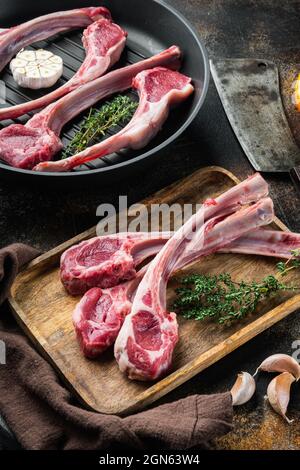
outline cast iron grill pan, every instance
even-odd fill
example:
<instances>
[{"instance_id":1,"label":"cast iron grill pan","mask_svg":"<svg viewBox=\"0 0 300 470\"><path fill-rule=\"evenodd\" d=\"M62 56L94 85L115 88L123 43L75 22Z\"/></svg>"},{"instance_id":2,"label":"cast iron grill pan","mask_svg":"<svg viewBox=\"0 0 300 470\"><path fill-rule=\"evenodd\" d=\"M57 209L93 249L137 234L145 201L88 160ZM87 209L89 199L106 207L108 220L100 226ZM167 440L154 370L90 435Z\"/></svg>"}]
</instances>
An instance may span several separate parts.
<instances>
[{"instance_id":1,"label":"cast iron grill pan","mask_svg":"<svg viewBox=\"0 0 300 470\"><path fill-rule=\"evenodd\" d=\"M114 19L119 24L128 32L127 44L121 58L115 68L138 62L174 44L178 44L184 52L184 60L181 71L192 77L196 90L193 96L185 103L172 111L167 121L158 135L148 146L137 151L125 150L85 164L68 173L44 173L15 169L0 160L0 172L18 173L31 178L44 177L53 178L54 176L67 177L78 180L78 176L83 177L97 173L99 179L101 174L110 180L126 174L130 167L135 167L148 165L154 160L154 156L183 131L191 121L198 111L205 97L208 81L208 68L207 59L202 44L189 25L183 18L160 2L153 0L127 0L125 10L124 3L120 0L99 3L110 8ZM82 29L58 35L31 45L27 49L36 49L43 48L61 56L64 62L64 68L62 77L55 86L47 90L32 90L19 87L13 79L9 66L1 73L0 78L6 85L6 105L14 105L35 99L63 84L70 79L79 68L85 56L85 52L82 43ZM88 110L68 123L63 129L61 136L64 146L68 145L74 135L79 129L81 123ZM0 129L12 123L19 123L24 124L34 113L30 113L17 119L0 122ZM61 3L55 0L51 8L46 11L36 8L36 13L30 17L62 9ZM6 27L27 19L25 13L22 20L12 18L8 19L9 23L4 24L2 19L1 27ZM67 7L64 3L64 9L78 7L78 2L70 1ZM105 138L119 131L121 127L117 126L106 134ZM127 94L134 100L138 100L136 93L128 90ZM89 6L97 2L81 2L79 6ZM99 108L100 103L96 103L93 108ZM60 158L59 154L54 158Z\"/></svg>"}]
</instances>

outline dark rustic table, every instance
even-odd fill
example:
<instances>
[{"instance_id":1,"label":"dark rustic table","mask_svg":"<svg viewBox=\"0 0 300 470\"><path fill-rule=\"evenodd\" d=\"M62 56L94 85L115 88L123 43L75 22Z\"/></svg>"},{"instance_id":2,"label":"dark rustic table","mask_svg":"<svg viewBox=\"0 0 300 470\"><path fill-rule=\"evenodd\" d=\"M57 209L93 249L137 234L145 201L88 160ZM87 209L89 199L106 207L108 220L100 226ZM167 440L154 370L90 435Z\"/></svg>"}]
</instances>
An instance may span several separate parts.
<instances>
[{"instance_id":1,"label":"dark rustic table","mask_svg":"<svg viewBox=\"0 0 300 470\"><path fill-rule=\"evenodd\" d=\"M107 188L96 186L67 193L54 187L45 191L22 187L4 181L0 182L0 229L3 245L17 241L28 243L46 251L96 223L96 208L101 202L116 203L119 194L128 194L129 204L140 200L159 189L205 165L221 165L243 178L253 172L228 123L214 86L211 80L206 102L198 117L183 137L161 157L160 163L139 177L134 177ZM283 98L290 122L296 138L300 145L300 116L293 109L290 96L291 85L300 67L300 1L263 0L167 0L191 21L204 41L210 57L256 57L274 60L280 68ZM232 384L237 373L241 370L253 372L262 359L274 352L293 353L292 343L300 338L300 324L297 311L232 354L165 397L162 401L168 401L194 393L209 393L227 390ZM288 415L296 420L290 427L272 412L264 399L268 378L263 377L259 380L257 397L248 404L236 410L234 431L217 442L218 449L295 449L300 447L300 413L299 386L295 386ZM271 176L266 179L270 184L277 215L291 230L300 231L300 200L288 178L283 176Z\"/></svg>"}]
</instances>

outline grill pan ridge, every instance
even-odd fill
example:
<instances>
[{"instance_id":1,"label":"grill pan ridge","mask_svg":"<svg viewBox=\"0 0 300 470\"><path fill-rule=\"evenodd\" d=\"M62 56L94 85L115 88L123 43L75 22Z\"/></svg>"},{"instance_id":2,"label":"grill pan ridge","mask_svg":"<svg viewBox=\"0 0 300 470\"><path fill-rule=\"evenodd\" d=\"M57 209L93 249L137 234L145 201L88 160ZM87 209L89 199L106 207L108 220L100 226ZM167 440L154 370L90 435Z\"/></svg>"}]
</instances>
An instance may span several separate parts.
<instances>
[{"instance_id":1,"label":"grill pan ridge","mask_svg":"<svg viewBox=\"0 0 300 470\"><path fill-rule=\"evenodd\" d=\"M97 3L108 7L112 13L113 19L128 32L127 44L120 60L114 68L138 62L176 43L182 50L184 57L182 72L192 77L196 92L186 103L171 111L170 115L157 137L145 148L138 150L124 150L81 166L70 172L64 173L37 172L14 168L0 160L0 175L20 178L31 183L45 183L59 177L60 182L71 183L95 180L108 183L126 176L139 169L147 167L156 160L163 149L183 132L197 114L205 99L209 80L209 69L207 56L203 45L191 26L180 14L160 0L127 0L125 9L123 0L113 0L100 2L86 1L77 2L73 0L64 1L63 8L61 2L54 0L48 9L35 4L32 0L28 0L31 7L25 11L23 2L13 1L14 9L8 8L6 0L0 0L1 18L0 27L4 28L53 11L94 5ZM6 104L1 106L14 105L35 99L63 84L77 71L85 56L85 52L81 42L82 30L74 30L33 44L27 48L34 50L42 48L61 56L64 62L64 70L62 76L55 86L47 90L32 90L21 88L15 83L8 65L0 75L0 79L5 83L6 97ZM68 144L78 130L86 111L65 126L61 135L64 146ZM0 129L12 123L24 124L33 112L19 118L0 122ZM121 127L117 126L107 133L105 138L119 131ZM136 93L130 90L126 93L135 100L139 100ZM97 103L94 108L98 108L101 103Z\"/></svg>"}]
</instances>

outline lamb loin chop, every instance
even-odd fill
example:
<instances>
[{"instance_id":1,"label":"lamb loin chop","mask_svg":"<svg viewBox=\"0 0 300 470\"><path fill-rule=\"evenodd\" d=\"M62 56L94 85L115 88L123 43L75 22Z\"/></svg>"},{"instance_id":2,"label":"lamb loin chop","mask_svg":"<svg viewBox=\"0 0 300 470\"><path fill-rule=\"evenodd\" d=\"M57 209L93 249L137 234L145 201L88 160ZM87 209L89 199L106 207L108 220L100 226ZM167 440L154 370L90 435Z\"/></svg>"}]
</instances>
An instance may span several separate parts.
<instances>
[{"instance_id":1,"label":"lamb loin chop","mask_svg":"<svg viewBox=\"0 0 300 470\"><path fill-rule=\"evenodd\" d=\"M188 98L192 94L194 89L191 83L191 79L178 72L161 67L157 67L140 73L134 78L132 86L138 90L140 100L139 105L133 117L127 126L118 133L110 137L99 143L94 145L75 155L58 161L47 162L43 162L37 165L34 169L40 171L69 171L75 167L118 151L125 148L139 149L147 145L157 134L168 117L170 107L180 103Z\"/></svg>"},{"instance_id":2,"label":"lamb loin chop","mask_svg":"<svg viewBox=\"0 0 300 470\"><path fill-rule=\"evenodd\" d=\"M117 70L112 71L102 77L85 84L51 104L31 118L25 125L17 124L10 125L0 131L0 157L11 165L20 168L31 169L40 162L50 160L63 146L59 137L62 127L74 117L100 100L113 94L130 88L134 77L139 73L144 70L159 66L164 66L176 69L179 67L181 54L178 47L174 46L150 58Z\"/></svg>"},{"instance_id":3,"label":"lamb loin chop","mask_svg":"<svg viewBox=\"0 0 300 470\"><path fill-rule=\"evenodd\" d=\"M166 288L169 277L176 266L180 257L185 253L186 261L191 263L201 245L208 250L202 255L213 253L246 233L271 222L273 218L273 209L272 200L263 197L268 193L268 186L260 175L256 174L223 194L214 200L206 202L194 216L176 232L164 246L151 263L137 290L133 303L131 313L126 317L115 344L115 356L121 371L125 372L129 378L143 380L153 380L165 374L171 365L173 351L178 339L178 327L175 313L166 311ZM224 219L226 208L228 208L228 214L232 213L232 208L256 201L260 201L251 206L233 213ZM212 230L215 226L214 233L212 237Z\"/></svg>"},{"instance_id":4,"label":"lamb loin chop","mask_svg":"<svg viewBox=\"0 0 300 470\"><path fill-rule=\"evenodd\" d=\"M13 119L36 109L42 108L55 101L80 86L101 76L113 65L118 61L125 45L127 33L118 26L107 19L102 17L88 26L83 33L83 42L86 52L86 58L77 72L73 77L62 86L47 94L35 100L6 108L0 108L0 120L9 119Z\"/></svg>"},{"instance_id":5,"label":"lamb loin chop","mask_svg":"<svg viewBox=\"0 0 300 470\"><path fill-rule=\"evenodd\" d=\"M111 15L108 9L104 7L88 7L64 11L56 12L46 15L41 16L3 31L0 34L0 72L21 49L33 43L50 37L58 33L73 29L86 27L95 21L103 17L111 20Z\"/></svg>"},{"instance_id":6,"label":"lamb loin chop","mask_svg":"<svg viewBox=\"0 0 300 470\"><path fill-rule=\"evenodd\" d=\"M170 232L159 232L145 233L141 232L139 233L122 233L93 238L75 245L64 252L61 258L60 270L61 280L66 289L70 294L75 295L83 294L92 287L100 287L105 288L114 286L124 281L132 279L136 276L136 267L146 259L156 254L162 247L170 237Z\"/></svg>"},{"instance_id":7,"label":"lamb loin chop","mask_svg":"<svg viewBox=\"0 0 300 470\"><path fill-rule=\"evenodd\" d=\"M133 297L138 286L146 271L147 267L145 265L136 275L132 280L123 283L107 289L102 289L98 287L94 287L88 290L77 305L72 315L75 331L84 355L89 358L94 358L99 356L109 347L114 344L126 316L130 313L132 304Z\"/></svg>"}]
</instances>

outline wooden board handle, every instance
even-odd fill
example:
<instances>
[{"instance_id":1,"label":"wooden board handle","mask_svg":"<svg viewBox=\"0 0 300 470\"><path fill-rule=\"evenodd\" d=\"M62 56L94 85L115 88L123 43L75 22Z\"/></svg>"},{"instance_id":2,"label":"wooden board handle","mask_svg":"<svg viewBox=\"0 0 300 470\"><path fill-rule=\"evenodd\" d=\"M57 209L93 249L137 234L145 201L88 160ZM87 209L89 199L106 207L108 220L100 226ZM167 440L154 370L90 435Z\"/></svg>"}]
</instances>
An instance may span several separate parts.
<instances>
[{"instance_id":1,"label":"wooden board handle","mask_svg":"<svg viewBox=\"0 0 300 470\"><path fill-rule=\"evenodd\" d=\"M290 175L293 182L300 196L300 166L299 166L292 168L290 171Z\"/></svg>"}]
</instances>

